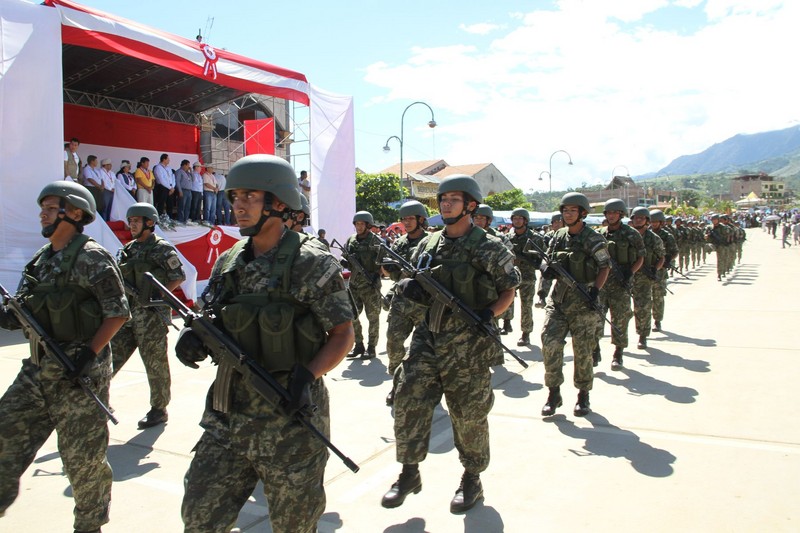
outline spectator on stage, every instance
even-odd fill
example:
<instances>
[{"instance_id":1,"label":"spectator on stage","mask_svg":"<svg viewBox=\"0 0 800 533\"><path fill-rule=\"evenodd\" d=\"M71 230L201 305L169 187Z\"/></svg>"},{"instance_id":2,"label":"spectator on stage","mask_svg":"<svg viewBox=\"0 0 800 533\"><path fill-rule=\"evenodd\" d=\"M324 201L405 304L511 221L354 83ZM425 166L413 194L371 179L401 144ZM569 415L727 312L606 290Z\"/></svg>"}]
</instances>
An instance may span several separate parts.
<instances>
[{"instance_id":1,"label":"spectator on stage","mask_svg":"<svg viewBox=\"0 0 800 533\"><path fill-rule=\"evenodd\" d=\"M216 201L216 223L222 225L231 225L231 217L232 207L225 192L226 182L227 184L226 176L220 173L215 175L218 189Z\"/></svg>"},{"instance_id":2,"label":"spectator on stage","mask_svg":"<svg viewBox=\"0 0 800 533\"><path fill-rule=\"evenodd\" d=\"M119 186L127 191L131 196L135 198L136 190L136 182L131 170L131 163L127 160L122 160L120 168L116 176L118 185Z\"/></svg>"},{"instance_id":3,"label":"spectator on stage","mask_svg":"<svg viewBox=\"0 0 800 533\"><path fill-rule=\"evenodd\" d=\"M216 212L216 201L218 190L216 179L213 166L208 165L204 174L203 175L203 200L204 208L203 206L204 222L208 225L212 226L215 224Z\"/></svg>"},{"instance_id":4,"label":"spectator on stage","mask_svg":"<svg viewBox=\"0 0 800 533\"><path fill-rule=\"evenodd\" d=\"M194 162L192 170L192 183L191 192L192 200L190 216L193 222L200 223L202 219L201 209L203 193L203 184L202 165L198 162Z\"/></svg>"},{"instance_id":5,"label":"spectator on stage","mask_svg":"<svg viewBox=\"0 0 800 533\"><path fill-rule=\"evenodd\" d=\"M180 167L176 172L175 178L178 198L178 221L184 225L189 218L191 213L192 193L192 174L189 160L185 159L181 161Z\"/></svg>"},{"instance_id":6,"label":"spectator on stage","mask_svg":"<svg viewBox=\"0 0 800 533\"><path fill-rule=\"evenodd\" d=\"M100 172L102 178L103 190L103 203L104 207L100 213L104 221L109 221L114 198L115 180L116 182L115 176L112 171L112 162L110 158L106 158L101 161Z\"/></svg>"},{"instance_id":7,"label":"spectator on stage","mask_svg":"<svg viewBox=\"0 0 800 533\"><path fill-rule=\"evenodd\" d=\"M71 181L78 182L81 175L82 163L77 151L80 144L79 139L74 137L65 145L64 158L64 176L66 180Z\"/></svg>"},{"instance_id":8,"label":"spectator on stage","mask_svg":"<svg viewBox=\"0 0 800 533\"><path fill-rule=\"evenodd\" d=\"M301 192L306 198L308 201L310 207L310 193L311 189L310 182L307 171L306 170L302 170L298 179L298 186Z\"/></svg>"},{"instance_id":9,"label":"spectator on stage","mask_svg":"<svg viewBox=\"0 0 800 533\"><path fill-rule=\"evenodd\" d=\"M168 153L161 154L159 163L154 167L153 172L156 179L154 196L155 206L159 215L169 217L172 213L172 206L174 205L175 185L175 177L169 167L170 160Z\"/></svg>"},{"instance_id":10,"label":"spectator on stage","mask_svg":"<svg viewBox=\"0 0 800 533\"><path fill-rule=\"evenodd\" d=\"M149 169L150 161L148 157L142 157L134 174L134 176L137 186L136 198L138 202L146 202L154 205L153 189L155 180L152 170Z\"/></svg>"},{"instance_id":11,"label":"spectator on stage","mask_svg":"<svg viewBox=\"0 0 800 533\"><path fill-rule=\"evenodd\" d=\"M82 169L80 182L90 191L95 200L97 213L102 213L104 205L103 202L103 179L99 167L99 161L95 155L88 155L86 164Z\"/></svg>"}]
</instances>

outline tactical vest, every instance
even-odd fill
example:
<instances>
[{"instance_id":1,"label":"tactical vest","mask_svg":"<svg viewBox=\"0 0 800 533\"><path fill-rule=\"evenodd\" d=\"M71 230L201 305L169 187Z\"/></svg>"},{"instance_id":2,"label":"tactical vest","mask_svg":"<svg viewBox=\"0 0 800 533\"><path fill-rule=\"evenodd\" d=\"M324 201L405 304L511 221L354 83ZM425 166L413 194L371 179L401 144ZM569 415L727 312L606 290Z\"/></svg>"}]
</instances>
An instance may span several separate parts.
<instances>
[{"instance_id":1,"label":"tactical vest","mask_svg":"<svg viewBox=\"0 0 800 533\"><path fill-rule=\"evenodd\" d=\"M486 308L499 298L494 282L486 271L472 262L474 252L486 239L486 231L474 225L471 231L465 240L454 246L456 252L452 257L446 258L437 257L436 252L440 241L443 237L443 230L433 233L425 246L424 253L434 258L435 265L430 269L433 277L469 307L476 311Z\"/></svg>"},{"instance_id":2,"label":"tactical vest","mask_svg":"<svg viewBox=\"0 0 800 533\"><path fill-rule=\"evenodd\" d=\"M86 342L94 336L103 321L101 305L90 291L70 280L70 275L78 255L90 238L79 233L62 252L61 262L57 268L58 274L52 282L39 282L34 275L34 265L48 247L42 248L26 266L23 273L28 291L23 297L23 301L34 317L49 335L59 342Z\"/></svg>"},{"instance_id":3,"label":"tactical vest","mask_svg":"<svg viewBox=\"0 0 800 533\"><path fill-rule=\"evenodd\" d=\"M301 246L310 236L287 230L278 246L269 281L264 292L238 294L237 284L236 259L246 244L244 240L237 242L231 249L221 270L221 294L211 304L217 316L222 318L222 326L245 352L256 359L263 368L270 372L289 372L295 363L306 364L311 361L325 342L326 332L307 306L294 298L290 292L292 264Z\"/></svg>"},{"instance_id":4,"label":"tactical vest","mask_svg":"<svg viewBox=\"0 0 800 533\"><path fill-rule=\"evenodd\" d=\"M583 247L584 242L573 238L566 242L565 236L569 232L565 232L561 235L556 233L555 238L559 240L555 245L554 260L558 261L563 267L567 269L577 282L585 284L589 284L594 282L599 272L597 265L590 254ZM563 245L563 249L559 250Z\"/></svg>"},{"instance_id":5,"label":"tactical vest","mask_svg":"<svg viewBox=\"0 0 800 533\"><path fill-rule=\"evenodd\" d=\"M360 241L356 236L350 236L346 244L346 248L349 254L354 255L364 268L365 271L371 274L377 273L380 269L380 265L377 262L377 251L373 240L377 238L372 234Z\"/></svg>"},{"instance_id":6,"label":"tactical vest","mask_svg":"<svg viewBox=\"0 0 800 533\"><path fill-rule=\"evenodd\" d=\"M144 243L144 245L137 256L131 258L130 253L133 246L136 241L133 241L124 246L120 252L119 265L124 280L136 288L141 294L144 283L144 274L149 272L161 283L166 285L167 281L167 274L166 270L158 265L154 264L150 256L158 243L165 239L153 234L151 239Z\"/></svg>"},{"instance_id":7,"label":"tactical vest","mask_svg":"<svg viewBox=\"0 0 800 533\"><path fill-rule=\"evenodd\" d=\"M600 233L608 240L607 244L610 257L618 266L628 266L634 264L637 258L636 250L630 241L625 235L621 228L613 232Z\"/></svg>"}]
</instances>

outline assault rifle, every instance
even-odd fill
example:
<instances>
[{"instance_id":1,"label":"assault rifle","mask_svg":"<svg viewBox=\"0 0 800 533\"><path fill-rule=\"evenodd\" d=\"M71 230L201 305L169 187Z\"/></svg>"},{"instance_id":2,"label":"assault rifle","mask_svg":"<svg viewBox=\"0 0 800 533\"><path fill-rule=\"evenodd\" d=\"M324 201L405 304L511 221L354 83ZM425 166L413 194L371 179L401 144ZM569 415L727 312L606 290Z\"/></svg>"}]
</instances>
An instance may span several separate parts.
<instances>
[{"instance_id":1,"label":"assault rifle","mask_svg":"<svg viewBox=\"0 0 800 533\"><path fill-rule=\"evenodd\" d=\"M476 328L491 339L525 368L528 368L528 364L502 343L495 327L484 322L476 313L436 280L431 273L430 264L433 256L426 253L420 256L417 267L415 267L402 256L385 244L380 243L381 254L388 254L393 264L397 265L419 283L422 288L432 297L432 304L429 310L428 326L431 332L436 333L440 331L442 321L445 310L450 310L453 315L461 319L468 325Z\"/></svg>"},{"instance_id":2,"label":"assault rifle","mask_svg":"<svg viewBox=\"0 0 800 533\"><path fill-rule=\"evenodd\" d=\"M674 265L670 264L666 267L674 273L676 273L687 279L691 281L691 280L692 279L685 275L678 269L674 266Z\"/></svg>"},{"instance_id":3,"label":"assault rifle","mask_svg":"<svg viewBox=\"0 0 800 533\"><path fill-rule=\"evenodd\" d=\"M361 263L354 255L349 253L335 238L331 243L331 246L336 248L341 252L342 256L349 264L349 270L355 275L361 275L368 281L370 285L377 293L381 300L382 306L384 310L389 310L391 302L389 298L382 294L381 290L380 273L373 275L369 274Z\"/></svg>"},{"instance_id":4,"label":"assault rifle","mask_svg":"<svg viewBox=\"0 0 800 533\"><path fill-rule=\"evenodd\" d=\"M291 394L274 377L247 354L227 335L216 327L209 318L192 310L183 303L149 272L144 274L145 281L160 291L165 303L170 307L183 319L185 327L191 328L211 354L220 367L217 378L214 384L213 409L227 413L229 409L230 388L233 370L239 372L267 402L280 409L291 400ZM316 405L306 405L293 415L293 419L302 425L344 462L351 471L358 472L359 468L352 460L347 457L315 426L307 418L317 410Z\"/></svg>"},{"instance_id":5,"label":"assault rifle","mask_svg":"<svg viewBox=\"0 0 800 533\"><path fill-rule=\"evenodd\" d=\"M652 281L658 283L659 281L657 278L655 270L652 268L643 266L640 270L642 273ZM670 294L675 295L666 285L664 287Z\"/></svg>"},{"instance_id":6,"label":"assault rifle","mask_svg":"<svg viewBox=\"0 0 800 533\"><path fill-rule=\"evenodd\" d=\"M607 322L618 335L622 336L621 330L606 317L606 313L597 301L592 299L586 288L581 284L560 264L556 261L550 258L545 251L532 240L528 239L528 244L541 254L542 259L547 265L548 269L552 268L569 287L575 290L580 294L587 304L589 308L599 314L605 322Z\"/></svg>"},{"instance_id":7,"label":"assault rifle","mask_svg":"<svg viewBox=\"0 0 800 533\"><path fill-rule=\"evenodd\" d=\"M155 313L161 318L163 323L168 327L173 327L177 332L179 329L173 322L163 315L159 313L157 307L168 307L162 300L152 300L150 294L142 295L136 287L127 280L123 279L124 287L127 296L135 298L143 307L151 309Z\"/></svg>"},{"instance_id":8,"label":"assault rifle","mask_svg":"<svg viewBox=\"0 0 800 533\"><path fill-rule=\"evenodd\" d=\"M37 351L40 345L48 356L52 357L62 367L66 374L71 374L75 372L76 368L74 363L55 339L50 336L23 303L17 298L13 296L0 283L0 292L4 305L14 313L19 321L26 337L30 342L33 361L38 362ZM92 399L105 416L114 424L118 424L118 420L114 416L112 410L106 406L91 388L92 382L88 376L80 376L74 380L82 389L87 396Z\"/></svg>"}]
</instances>

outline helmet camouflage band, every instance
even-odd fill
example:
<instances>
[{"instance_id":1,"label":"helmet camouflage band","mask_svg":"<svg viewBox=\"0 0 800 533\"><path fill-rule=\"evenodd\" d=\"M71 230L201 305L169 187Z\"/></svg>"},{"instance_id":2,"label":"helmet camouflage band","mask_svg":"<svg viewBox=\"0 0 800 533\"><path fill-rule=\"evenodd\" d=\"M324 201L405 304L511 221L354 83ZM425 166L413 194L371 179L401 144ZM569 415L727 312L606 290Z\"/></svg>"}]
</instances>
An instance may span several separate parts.
<instances>
[{"instance_id":1,"label":"helmet camouflage band","mask_svg":"<svg viewBox=\"0 0 800 533\"><path fill-rule=\"evenodd\" d=\"M38 195L37 205L41 205L43 199L49 196L55 196L63 199L74 207L82 210L84 214L81 224L90 224L96 217L96 202L90 191L85 187L79 183L61 180L47 184Z\"/></svg>"},{"instance_id":2,"label":"helmet camouflage band","mask_svg":"<svg viewBox=\"0 0 800 533\"><path fill-rule=\"evenodd\" d=\"M288 162L277 156L265 154L256 154L243 157L234 163L231 167L227 177L226 190L229 200L231 200L231 191L236 189L259 190L270 193L293 210L302 210L302 205L294 169Z\"/></svg>"}]
</instances>

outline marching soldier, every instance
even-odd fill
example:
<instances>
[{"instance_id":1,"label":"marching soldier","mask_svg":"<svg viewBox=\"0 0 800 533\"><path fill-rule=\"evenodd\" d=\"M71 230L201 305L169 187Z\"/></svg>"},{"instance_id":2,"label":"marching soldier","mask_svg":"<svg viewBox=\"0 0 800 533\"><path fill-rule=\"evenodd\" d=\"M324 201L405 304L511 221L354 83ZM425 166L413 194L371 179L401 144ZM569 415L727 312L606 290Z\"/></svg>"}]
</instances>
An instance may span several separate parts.
<instances>
[{"instance_id":1,"label":"marching soldier","mask_svg":"<svg viewBox=\"0 0 800 533\"><path fill-rule=\"evenodd\" d=\"M138 424L140 430L164 423L168 420L167 406L170 400L171 379L167 351L167 334L171 316L169 308L148 306L149 295L142 290L144 273L149 272L172 292L186 279L183 267L174 246L155 234L155 226L159 216L155 207L151 203L134 203L128 210L126 215L133 239L120 250L119 266L125 281L132 317L117 333L111 341L113 376L118 373L137 347L144 364L150 388L150 410Z\"/></svg>"},{"instance_id":2,"label":"marching soldier","mask_svg":"<svg viewBox=\"0 0 800 533\"><path fill-rule=\"evenodd\" d=\"M537 287L537 294L538 300L535 304L535 308L545 308L546 304L546 299L550 292L553 280L544 276L540 275ZM550 228L543 237L545 248L548 246L557 230L563 228L563 219L560 212L555 212L551 214L551 221Z\"/></svg>"},{"instance_id":3,"label":"marching soldier","mask_svg":"<svg viewBox=\"0 0 800 533\"><path fill-rule=\"evenodd\" d=\"M287 227L293 231L300 233L304 233L303 227L309 225L310 215L310 210L308 201L303 194L301 197L301 209L292 211L289 220L287 220Z\"/></svg>"},{"instance_id":4,"label":"marching soldier","mask_svg":"<svg viewBox=\"0 0 800 533\"><path fill-rule=\"evenodd\" d=\"M650 213L646 207L635 207L631 214L634 229L636 229L642 237L645 245L645 258L642 266L634 276L633 290L634 311L636 330L639 337L637 349L647 349L647 339L651 331L653 300L653 287L657 282L658 276L657 272L665 265L665 248L663 242L653 231L649 229Z\"/></svg>"},{"instance_id":5,"label":"marching soldier","mask_svg":"<svg viewBox=\"0 0 800 533\"><path fill-rule=\"evenodd\" d=\"M391 291L393 295L389 312L387 328L387 336L388 372L394 377L392 389L386 399L387 406L393 404L398 375L397 370L406 353L404 344L406 339L411 333L416 325L424 318L425 308L419 304L403 296L398 283L401 279L406 277L400 268L395 265L385 265L385 269L395 283ZM392 249L408 261L416 247L426 234L428 212L426 207L418 201L410 201L405 203L400 207L399 218L407 232L392 243Z\"/></svg>"},{"instance_id":6,"label":"marching soldier","mask_svg":"<svg viewBox=\"0 0 800 533\"><path fill-rule=\"evenodd\" d=\"M612 272L599 295L599 301L604 308L610 310L612 323L622 333L618 334L612 327L611 341L615 348L611 365L611 370L619 370L622 365L623 350L628 346L628 324L633 315L631 307L631 293L630 282L633 276L642 266L645 254L645 247L641 235L634 229L622 222L622 218L627 215L627 207L622 199L613 198L605 202L604 213L608 226L599 228L598 233L607 239ZM593 354L594 367L601 359L599 341L602 336L604 322L599 322L597 334L598 341Z\"/></svg>"},{"instance_id":7,"label":"marching soldier","mask_svg":"<svg viewBox=\"0 0 800 533\"><path fill-rule=\"evenodd\" d=\"M676 240L679 252L677 265L675 265L682 274L688 271L690 261L691 247L691 235L682 218L679 217L675 219L675 228Z\"/></svg>"},{"instance_id":8,"label":"marching soldier","mask_svg":"<svg viewBox=\"0 0 800 533\"><path fill-rule=\"evenodd\" d=\"M494 218L492 208L486 204L480 204L472 216L473 224L483 229L489 234L502 240L509 250L514 249L507 235L498 232L490 226ZM514 307L512 303L502 315L498 317L498 320L503 319L503 324L500 330L501 335L505 335L511 333L513 329L511 322L514 317Z\"/></svg>"},{"instance_id":9,"label":"marching soldier","mask_svg":"<svg viewBox=\"0 0 800 533\"><path fill-rule=\"evenodd\" d=\"M720 215L712 213L711 218L712 226L705 239L714 246L716 252L718 281L722 281L722 277L725 277L728 271L728 252L729 244L732 238L729 230L727 226L720 223Z\"/></svg>"},{"instance_id":10,"label":"marching soldier","mask_svg":"<svg viewBox=\"0 0 800 533\"><path fill-rule=\"evenodd\" d=\"M204 432L194 449L195 455L186 475L182 514L186 533L229 531L259 480L263 482L273 532L314 532L325 509L324 473L328 455L325 445L293 417L303 406L315 404L318 409L307 420L328 436L330 424L328 392L321 377L337 366L353 343L352 310L336 260L311 238L284 227L290 211L302 208L294 170L283 158L267 155L249 155L236 162L229 171L226 190L244 238L218 258L213 268L207 305L233 340L288 391L291 399L281 408L267 401L237 372L233 373L227 393L211 385L201 423ZM185 365L196 368L209 354L196 332L184 328L176 346L176 355ZM217 381L225 379L224 365L219 366Z\"/></svg>"},{"instance_id":11,"label":"marching soldier","mask_svg":"<svg viewBox=\"0 0 800 533\"><path fill-rule=\"evenodd\" d=\"M398 480L383 497L382 506L389 508L400 507L409 493L418 493L422 488L419 465L427 455L434 409L445 395L453 427L454 443L464 470L461 482L450 504L450 512L459 513L470 509L484 496L479 474L489 466L488 414L493 404L490 367L502 363L503 357L495 342L452 314L445 313L439 323L429 323L430 317L438 314L429 313L414 331L408 357L402 362L395 400L395 431L397 460L404 465ZM438 281L479 314L484 322L490 323L511 304L520 276L513 263L513 255L500 241L472 224L470 219L482 198L480 187L471 176L453 175L442 180L438 188L438 203L446 228L426 236L418 246L412 258L414 263L423 254L427 257ZM401 280L404 296L424 303L427 294L415 279Z\"/></svg>"},{"instance_id":12,"label":"marching soldier","mask_svg":"<svg viewBox=\"0 0 800 533\"><path fill-rule=\"evenodd\" d=\"M91 383L89 387L103 403L108 404L111 373L111 355L107 344L130 316L120 272L112 256L96 242L83 234L83 227L96 219L96 204L92 195L82 184L66 181L58 181L46 185L39 195L41 233L49 241L26 266L17 296L45 330L71 358L76 370L70 375L38 344L32 347L30 358L23 360L21 371L0 401L0 517L18 496L20 478L54 429L58 435L58 447L75 502L73 526L76 532L99 532L102 525L108 523L112 481L112 472L106 457L109 435L106 415L99 411L93 400L74 381L87 375ZM4 308L0 313L0 327L17 330L21 325L14 314Z\"/></svg>"},{"instance_id":13,"label":"marching soldier","mask_svg":"<svg viewBox=\"0 0 800 533\"><path fill-rule=\"evenodd\" d=\"M528 228L530 217L529 211L524 208L513 209L511 218L513 231L510 238L515 258L515 265L520 271L522 278L519 288L521 315L521 325L522 335L516 345L521 346L526 346L530 344L530 334L533 329L533 316L532 312L536 283L536 273L541 263L539 253L528 249L528 241L532 240L544 250L544 242L541 236Z\"/></svg>"},{"instance_id":14,"label":"marching soldier","mask_svg":"<svg viewBox=\"0 0 800 533\"><path fill-rule=\"evenodd\" d=\"M356 230L355 234L350 236L344 245L347 253L356 257L364 268L366 275L352 273L349 282L349 289L354 302L356 315L353 320L355 335L355 346L348 356L352 358L361 356L365 359L370 359L376 357L376 348L379 336L379 318L381 310L381 300L380 296L373 286L376 279L380 279L381 266L378 262L378 254L381 241L380 237L371 231L374 221L372 214L366 211L359 211L354 215L353 224ZM368 325L368 344L365 351L363 340L362 327L359 319L362 309L366 314ZM342 265L349 269L349 263L343 259Z\"/></svg>"},{"instance_id":15,"label":"marching soldier","mask_svg":"<svg viewBox=\"0 0 800 533\"><path fill-rule=\"evenodd\" d=\"M566 280L556 277L552 295L546 308L546 315L542 330L542 351L545 367L545 384L549 390L548 399L541 412L542 416L552 416L563 403L559 387L564 382L563 369L563 355L566 336L571 332L572 338L574 368L573 383L579 391L577 402L573 410L575 416L585 416L591 412L589 395L593 382L593 368L592 353L596 345L599 316L587 303L578 290L570 287ZM589 201L585 195L575 192L564 194L560 203L560 210L565 226L557 231L550 242L547 252L550 260L559 262L577 282L587 290L592 300L596 301L608 277L610 268L610 258L606 240L582 221L590 211ZM552 278L557 276L553 269L542 263L543 275Z\"/></svg>"},{"instance_id":16,"label":"marching soldier","mask_svg":"<svg viewBox=\"0 0 800 533\"><path fill-rule=\"evenodd\" d=\"M650 229L662 240L665 250L665 257L663 265L656 273L656 283L653 283L652 298L652 314L654 323L652 331L662 331L662 321L664 316L668 277L668 268L680 252L673 236L663 228L665 221L665 217L662 211L656 209L650 213Z\"/></svg>"}]
</instances>

